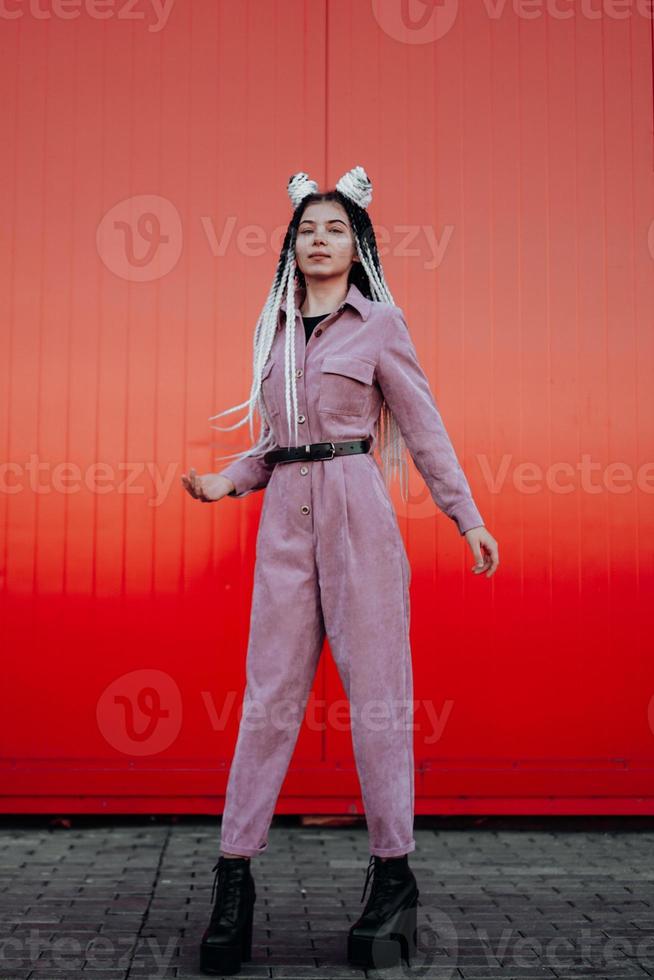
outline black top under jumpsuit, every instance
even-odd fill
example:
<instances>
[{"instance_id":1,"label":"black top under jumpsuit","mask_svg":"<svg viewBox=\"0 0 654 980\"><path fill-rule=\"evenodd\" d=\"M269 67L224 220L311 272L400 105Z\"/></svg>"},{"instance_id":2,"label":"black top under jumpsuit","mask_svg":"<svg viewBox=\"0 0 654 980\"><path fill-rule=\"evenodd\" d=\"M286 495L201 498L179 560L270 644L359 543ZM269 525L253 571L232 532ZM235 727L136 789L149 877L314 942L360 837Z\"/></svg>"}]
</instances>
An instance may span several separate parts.
<instances>
[{"instance_id":1,"label":"black top under jumpsuit","mask_svg":"<svg viewBox=\"0 0 654 980\"><path fill-rule=\"evenodd\" d=\"M318 322L325 318L328 314L324 314L310 317L306 316L302 317L304 323L306 340L307 343L310 336Z\"/></svg>"}]
</instances>

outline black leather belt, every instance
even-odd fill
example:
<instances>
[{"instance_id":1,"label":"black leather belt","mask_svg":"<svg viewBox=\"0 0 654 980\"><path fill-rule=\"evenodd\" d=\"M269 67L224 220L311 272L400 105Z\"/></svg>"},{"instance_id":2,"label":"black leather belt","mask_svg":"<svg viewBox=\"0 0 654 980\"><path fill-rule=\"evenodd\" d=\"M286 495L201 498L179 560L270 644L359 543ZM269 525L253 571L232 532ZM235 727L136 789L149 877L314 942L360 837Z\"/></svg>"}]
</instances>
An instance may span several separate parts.
<instances>
[{"instance_id":1,"label":"black leather belt","mask_svg":"<svg viewBox=\"0 0 654 980\"><path fill-rule=\"evenodd\" d=\"M350 441L314 443L296 447L285 447L267 452L263 458L265 463L270 465L278 463L328 460L341 455L360 453L367 453L371 445L371 440L367 438Z\"/></svg>"}]
</instances>

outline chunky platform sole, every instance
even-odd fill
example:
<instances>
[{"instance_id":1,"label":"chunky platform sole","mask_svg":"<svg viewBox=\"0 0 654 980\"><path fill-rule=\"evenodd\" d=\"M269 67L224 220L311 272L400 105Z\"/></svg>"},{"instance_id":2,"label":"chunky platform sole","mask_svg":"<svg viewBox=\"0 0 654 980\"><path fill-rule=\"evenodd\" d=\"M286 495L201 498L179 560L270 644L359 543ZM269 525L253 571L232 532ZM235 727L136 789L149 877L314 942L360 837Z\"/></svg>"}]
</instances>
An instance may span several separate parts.
<instances>
[{"instance_id":1,"label":"chunky platform sole","mask_svg":"<svg viewBox=\"0 0 654 980\"><path fill-rule=\"evenodd\" d=\"M366 968L383 968L397 965L402 956L410 967L410 956L415 955L417 951L417 899L415 904L408 908L400 910L384 923L375 937L365 937L350 933L348 937L348 959L351 965Z\"/></svg>"},{"instance_id":2,"label":"chunky platform sole","mask_svg":"<svg viewBox=\"0 0 654 980\"><path fill-rule=\"evenodd\" d=\"M203 973L214 975L233 975L240 971L242 961L249 961L251 957L254 903L253 903L244 927L241 946L221 946L208 942L202 941L201 946L200 967Z\"/></svg>"}]
</instances>

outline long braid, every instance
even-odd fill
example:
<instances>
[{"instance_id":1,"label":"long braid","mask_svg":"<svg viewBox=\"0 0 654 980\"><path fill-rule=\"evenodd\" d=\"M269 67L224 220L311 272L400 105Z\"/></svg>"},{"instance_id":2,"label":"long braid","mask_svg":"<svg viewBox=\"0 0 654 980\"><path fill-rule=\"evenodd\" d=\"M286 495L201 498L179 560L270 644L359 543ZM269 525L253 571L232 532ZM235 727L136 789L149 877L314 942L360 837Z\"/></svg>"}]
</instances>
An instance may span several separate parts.
<instances>
[{"instance_id":1,"label":"long braid","mask_svg":"<svg viewBox=\"0 0 654 980\"><path fill-rule=\"evenodd\" d=\"M295 383L296 362L295 339L295 322L296 318L295 301L295 277L296 265L293 251L289 258L289 275L286 296L286 324L291 326L285 330L285 398L289 444L294 446L298 445L297 416L297 387ZM293 439L291 441L290 421L293 417L294 425Z\"/></svg>"},{"instance_id":2,"label":"long braid","mask_svg":"<svg viewBox=\"0 0 654 980\"><path fill-rule=\"evenodd\" d=\"M248 405L248 413L244 418L230 426L215 425L210 427L222 431L230 431L249 422L251 439L254 439L253 424L253 410L256 403L263 422L263 430L255 444L249 449L242 452L216 457L216 460L242 458L251 454L267 451L276 445L261 393L261 375L271 349L276 330L278 313L287 279L290 255L287 250L280 258L273 285L256 325L253 344L253 380L249 400L210 417L210 421L242 408Z\"/></svg>"},{"instance_id":3,"label":"long braid","mask_svg":"<svg viewBox=\"0 0 654 980\"><path fill-rule=\"evenodd\" d=\"M262 429L257 440L248 450L215 458L220 461L264 453L276 445L261 392L261 377L272 347L279 319L282 296L286 295L286 321L284 350L285 398L287 421L288 445L298 446L295 329L296 314L295 293L297 283L304 286L304 276L296 265L295 244L299 224L306 206L314 201L337 200L346 209L352 229L360 262L354 263L349 277L368 298L381 302L394 303L383 273L373 227L366 209L372 197L372 186L363 168L358 165L338 180L335 191L318 193L317 184L302 171L294 175L288 181L288 192L294 211L286 233L272 286L255 328L253 343L253 379L249 400L210 417L209 421L248 406L247 416L230 426L211 426L221 431L229 431L249 422L250 438L254 440L254 409L256 405L262 420ZM401 495L406 502L408 494L407 448L396 420L384 399L376 426L376 437L379 445L385 481L389 487L395 474L399 474ZM291 417L294 423L291 437Z\"/></svg>"}]
</instances>

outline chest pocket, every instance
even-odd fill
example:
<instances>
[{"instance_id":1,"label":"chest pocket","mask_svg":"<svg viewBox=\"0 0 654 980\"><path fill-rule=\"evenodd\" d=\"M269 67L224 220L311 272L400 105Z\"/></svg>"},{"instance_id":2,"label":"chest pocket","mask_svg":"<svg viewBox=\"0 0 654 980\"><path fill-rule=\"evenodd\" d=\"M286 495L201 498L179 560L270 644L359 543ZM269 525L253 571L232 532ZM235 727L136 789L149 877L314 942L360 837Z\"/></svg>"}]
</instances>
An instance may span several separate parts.
<instances>
[{"instance_id":1,"label":"chest pocket","mask_svg":"<svg viewBox=\"0 0 654 980\"><path fill-rule=\"evenodd\" d=\"M370 402L375 366L372 362L356 356L341 354L325 355L321 368L318 410L322 414L360 416L365 412Z\"/></svg>"}]
</instances>

